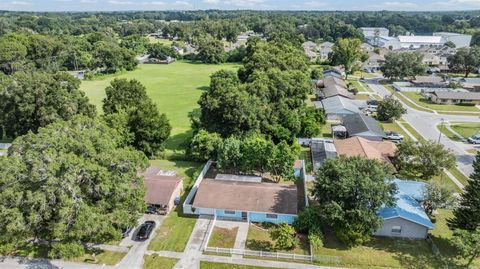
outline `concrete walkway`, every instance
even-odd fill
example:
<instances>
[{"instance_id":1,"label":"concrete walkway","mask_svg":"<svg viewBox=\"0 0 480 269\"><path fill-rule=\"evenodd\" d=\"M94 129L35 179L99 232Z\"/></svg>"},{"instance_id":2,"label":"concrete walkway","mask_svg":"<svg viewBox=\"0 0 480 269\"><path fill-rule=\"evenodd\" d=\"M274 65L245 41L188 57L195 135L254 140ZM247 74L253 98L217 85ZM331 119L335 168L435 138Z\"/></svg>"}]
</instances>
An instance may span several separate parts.
<instances>
[{"instance_id":1,"label":"concrete walkway","mask_svg":"<svg viewBox=\"0 0 480 269\"><path fill-rule=\"evenodd\" d=\"M206 217L200 217L197 221L193 231L190 237L185 250L181 256L179 261L174 267L174 269L200 269L199 262L203 251L202 249L210 223L210 222L214 221L210 218Z\"/></svg>"}]
</instances>

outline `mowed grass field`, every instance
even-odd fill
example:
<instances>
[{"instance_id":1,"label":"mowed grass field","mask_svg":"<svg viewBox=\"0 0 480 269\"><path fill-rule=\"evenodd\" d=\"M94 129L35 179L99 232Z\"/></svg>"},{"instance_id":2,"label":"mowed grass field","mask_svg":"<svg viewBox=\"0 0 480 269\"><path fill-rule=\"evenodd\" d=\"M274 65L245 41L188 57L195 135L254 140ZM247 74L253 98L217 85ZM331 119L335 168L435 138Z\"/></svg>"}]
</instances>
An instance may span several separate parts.
<instances>
[{"instance_id":1,"label":"mowed grass field","mask_svg":"<svg viewBox=\"0 0 480 269\"><path fill-rule=\"evenodd\" d=\"M211 74L221 69L236 70L240 65L233 64L211 65L179 61L168 65L139 65L136 70L115 75L103 77L92 81L82 81L81 88L89 98L91 103L95 104L101 114L102 101L105 97L105 89L114 78L138 79L147 89L147 93L157 105L160 111L166 114L172 126L172 133L166 145L167 150L177 150L181 143L187 139L190 133L190 122L187 114L198 107L197 101L202 93L208 88Z\"/></svg>"}]
</instances>

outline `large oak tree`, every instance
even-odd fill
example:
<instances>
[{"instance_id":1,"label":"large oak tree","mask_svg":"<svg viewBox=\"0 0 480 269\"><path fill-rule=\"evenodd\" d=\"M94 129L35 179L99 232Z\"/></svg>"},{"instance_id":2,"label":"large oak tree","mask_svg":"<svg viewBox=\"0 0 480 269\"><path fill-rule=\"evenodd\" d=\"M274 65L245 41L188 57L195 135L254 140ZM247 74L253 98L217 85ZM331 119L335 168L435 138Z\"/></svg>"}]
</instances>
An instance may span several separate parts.
<instances>
[{"instance_id":1,"label":"large oak tree","mask_svg":"<svg viewBox=\"0 0 480 269\"><path fill-rule=\"evenodd\" d=\"M92 119L82 116L78 116L69 121L59 121L39 130L37 134L30 133L15 140L6 157L0 158L0 239L0 252L8 253L29 239L34 239L41 244L46 243L51 249L49 255L53 257L81 255L83 250L82 242L104 242L121 239L121 229L127 226L133 226L145 208L143 178L139 176L148 164L146 157L141 152L122 147L124 138L114 129L108 127L97 119Z\"/></svg>"}]
</instances>

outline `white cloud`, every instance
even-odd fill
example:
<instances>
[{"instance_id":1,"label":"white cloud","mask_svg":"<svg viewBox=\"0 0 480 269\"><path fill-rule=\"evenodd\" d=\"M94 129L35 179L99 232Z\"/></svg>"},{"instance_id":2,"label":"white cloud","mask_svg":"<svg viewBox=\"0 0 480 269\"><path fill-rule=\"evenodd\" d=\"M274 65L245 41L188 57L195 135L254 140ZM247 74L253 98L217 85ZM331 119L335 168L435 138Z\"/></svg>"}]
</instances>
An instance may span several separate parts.
<instances>
[{"instance_id":1,"label":"white cloud","mask_svg":"<svg viewBox=\"0 0 480 269\"><path fill-rule=\"evenodd\" d=\"M391 2L384 2L382 5L388 9L392 8L393 9L408 9L417 8L418 6L417 4L410 2L400 2L395 1Z\"/></svg>"},{"instance_id":2,"label":"white cloud","mask_svg":"<svg viewBox=\"0 0 480 269\"><path fill-rule=\"evenodd\" d=\"M265 6L265 0L226 0L225 3L225 4L240 7L260 7Z\"/></svg>"},{"instance_id":3,"label":"white cloud","mask_svg":"<svg viewBox=\"0 0 480 269\"><path fill-rule=\"evenodd\" d=\"M220 0L203 0L204 3L209 4L219 4L220 2Z\"/></svg>"},{"instance_id":4,"label":"white cloud","mask_svg":"<svg viewBox=\"0 0 480 269\"><path fill-rule=\"evenodd\" d=\"M97 0L80 0L80 3L85 3L90 4L97 3Z\"/></svg>"},{"instance_id":5,"label":"white cloud","mask_svg":"<svg viewBox=\"0 0 480 269\"><path fill-rule=\"evenodd\" d=\"M165 2L157 1L153 1L148 4L152 5L156 5L161 6L165 5Z\"/></svg>"},{"instance_id":6,"label":"white cloud","mask_svg":"<svg viewBox=\"0 0 480 269\"><path fill-rule=\"evenodd\" d=\"M191 7L193 5L190 2L178 0L179 1L175 1L173 4L177 6Z\"/></svg>"},{"instance_id":7,"label":"white cloud","mask_svg":"<svg viewBox=\"0 0 480 269\"><path fill-rule=\"evenodd\" d=\"M132 1L123 1L112 0L108 1L109 4L118 5L132 5L135 3Z\"/></svg>"},{"instance_id":8,"label":"white cloud","mask_svg":"<svg viewBox=\"0 0 480 269\"><path fill-rule=\"evenodd\" d=\"M328 6L328 4L324 2L320 1L308 1L304 3L305 7L310 8L323 8L327 6Z\"/></svg>"},{"instance_id":9,"label":"white cloud","mask_svg":"<svg viewBox=\"0 0 480 269\"><path fill-rule=\"evenodd\" d=\"M23 6L31 5L30 4L30 2L20 1L13 1L9 3L12 5Z\"/></svg>"}]
</instances>

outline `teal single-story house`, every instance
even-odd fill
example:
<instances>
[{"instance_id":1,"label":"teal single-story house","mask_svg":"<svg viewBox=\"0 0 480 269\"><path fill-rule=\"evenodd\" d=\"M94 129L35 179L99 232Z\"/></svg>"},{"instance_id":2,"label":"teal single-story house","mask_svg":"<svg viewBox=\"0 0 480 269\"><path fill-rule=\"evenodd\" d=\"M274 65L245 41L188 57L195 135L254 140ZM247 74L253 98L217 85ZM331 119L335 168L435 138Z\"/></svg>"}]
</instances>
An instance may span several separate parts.
<instances>
[{"instance_id":1,"label":"teal single-story house","mask_svg":"<svg viewBox=\"0 0 480 269\"><path fill-rule=\"evenodd\" d=\"M297 216L298 210L298 202L297 189L296 185L292 185L273 183L230 181L208 179L204 179L200 184L193 200L192 210L194 214L203 215L212 215L218 218L254 222L287 223L292 224Z\"/></svg>"}]
</instances>

